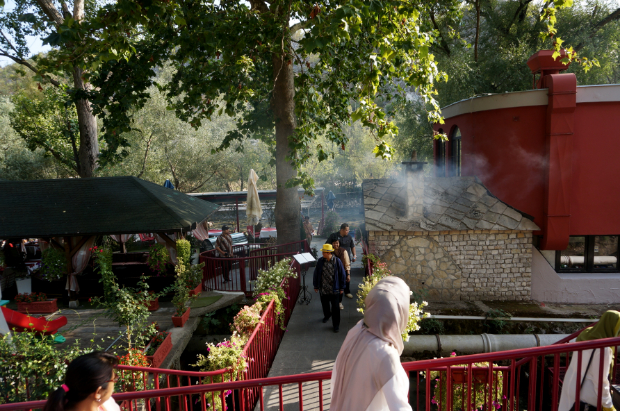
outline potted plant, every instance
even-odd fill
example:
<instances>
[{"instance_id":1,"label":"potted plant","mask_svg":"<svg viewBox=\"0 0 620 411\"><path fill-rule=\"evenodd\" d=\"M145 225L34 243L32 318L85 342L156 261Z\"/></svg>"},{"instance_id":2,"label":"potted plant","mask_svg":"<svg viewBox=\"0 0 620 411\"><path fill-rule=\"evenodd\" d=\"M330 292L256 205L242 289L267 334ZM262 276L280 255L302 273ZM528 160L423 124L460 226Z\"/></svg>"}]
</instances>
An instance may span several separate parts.
<instances>
[{"instance_id":1,"label":"potted plant","mask_svg":"<svg viewBox=\"0 0 620 411\"><path fill-rule=\"evenodd\" d=\"M36 293L19 294L14 298L17 303L17 311L21 313L30 314L44 314L56 312L58 310L57 303L57 299L48 299L45 293Z\"/></svg>"},{"instance_id":2,"label":"potted plant","mask_svg":"<svg viewBox=\"0 0 620 411\"><path fill-rule=\"evenodd\" d=\"M187 273L187 282L190 289L189 296L196 296L200 295L203 290L203 286L202 282L203 278L203 272L204 262L199 264L190 266L190 267Z\"/></svg>"},{"instance_id":3,"label":"potted plant","mask_svg":"<svg viewBox=\"0 0 620 411\"><path fill-rule=\"evenodd\" d=\"M158 276L161 275L165 276L167 272L167 265L171 262L169 253L165 246L161 244L155 244L149 248L148 265L151 270L157 273Z\"/></svg>"},{"instance_id":4,"label":"potted plant","mask_svg":"<svg viewBox=\"0 0 620 411\"><path fill-rule=\"evenodd\" d=\"M154 336L149 343L145 348L144 352L146 357L154 368L159 368L169 353L172 347L171 337L171 333L164 331L158 331Z\"/></svg>"},{"instance_id":5,"label":"potted plant","mask_svg":"<svg viewBox=\"0 0 620 411\"><path fill-rule=\"evenodd\" d=\"M178 259L178 263L175 268L176 274L176 280L173 288L175 293L172 302L176 310L175 312L175 316L172 316L172 320L175 327L182 327L188 319L189 317L190 308L185 305L190 298L189 291L187 284L188 282L188 271L185 266L183 260L180 256Z\"/></svg>"}]
</instances>

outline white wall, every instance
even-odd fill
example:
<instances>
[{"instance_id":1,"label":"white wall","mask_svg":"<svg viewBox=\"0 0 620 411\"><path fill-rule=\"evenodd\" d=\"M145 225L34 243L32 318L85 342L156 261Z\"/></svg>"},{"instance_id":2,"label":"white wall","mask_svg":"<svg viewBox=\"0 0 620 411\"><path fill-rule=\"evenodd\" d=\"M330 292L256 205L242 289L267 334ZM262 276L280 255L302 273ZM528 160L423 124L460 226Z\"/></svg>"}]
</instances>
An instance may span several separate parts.
<instances>
[{"instance_id":1,"label":"white wall","mask_svg":"<svg viewBox=\"0 0 620 411\"><path fill-rule=\"evenodd\" d=\"M531 282L532 288L531 295L533 300L545 302L588 304L620 303L620 273L606 273L558 274L539 251L532 246L532 277Z\"/></svg>"}]
</instances>

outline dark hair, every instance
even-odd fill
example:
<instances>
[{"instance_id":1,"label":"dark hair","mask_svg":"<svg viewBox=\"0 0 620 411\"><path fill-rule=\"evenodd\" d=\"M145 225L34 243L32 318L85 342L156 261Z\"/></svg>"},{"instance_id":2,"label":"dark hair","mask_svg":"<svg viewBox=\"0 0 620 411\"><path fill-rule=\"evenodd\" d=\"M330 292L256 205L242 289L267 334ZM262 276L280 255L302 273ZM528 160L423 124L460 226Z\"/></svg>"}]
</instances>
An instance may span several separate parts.
<instances>
[{"instance_id":1,"label":"dark hair","mask_svg":"<svg viewBox=\"0 0 620 411\"><path fill-rule=\"evenodd\" d=\"M231 228L227 225L223 225L222 227L222 231L224 231L229 229Z\"/></svg>"},{"instance_id":2,"label":"dark hair","mask_svg":"<svg viewBox=\"0 0 620 411\"><path fill-rule=\"evenodd\" d=\"M341 224L340 229L344 229L349 227L350 226L346 223L342 223L344 224Z\"/></svg>"},{"instance_id":3,"label":"dark hair","mask_svg":"<svg viewBox=\"0 0 620 411\"><path fill-rule=\"evenodd\" d=\"M67 393L62 386L51 393L42 411L63 411L68 408L72 408L75 404L80 402L96 391L100 387L105 390L113 374L113 367L118 364L118 358L113 354L102 352L95 352L75 358L68 366L64 381L64 384L70 389Z\"/></svg>"},{"instance_id":4,"label":"dark hair","mask_svg":"<svg viewBox=\"0 0 620 411\"><path fill-rule=\"evenodd\" d=\"M304 216L304 220L309 220L309 216Z\"/></svg>"}]
</instances>

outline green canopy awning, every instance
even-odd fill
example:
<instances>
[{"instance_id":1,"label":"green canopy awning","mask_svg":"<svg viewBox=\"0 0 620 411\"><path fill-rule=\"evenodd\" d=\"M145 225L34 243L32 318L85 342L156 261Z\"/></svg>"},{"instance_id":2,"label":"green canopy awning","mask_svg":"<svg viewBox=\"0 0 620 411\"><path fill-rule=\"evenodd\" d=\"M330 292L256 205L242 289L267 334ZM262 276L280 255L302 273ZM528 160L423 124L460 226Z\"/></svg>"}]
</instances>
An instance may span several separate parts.
<instances>
[{"instance_id":1,"label":"green canopy awning","mask_svg":"<svg viewBox=\"0 0 620 411\"><path fill-rule=\"evenodd\" d=\"M16 237L20 238L89 235L146 233L155 232L187 232L204 220L217 209L218 205L185 194L135 177L112 177L44 180L12 181L0 181L0 238Z\"/></svg>"}]
</instances>

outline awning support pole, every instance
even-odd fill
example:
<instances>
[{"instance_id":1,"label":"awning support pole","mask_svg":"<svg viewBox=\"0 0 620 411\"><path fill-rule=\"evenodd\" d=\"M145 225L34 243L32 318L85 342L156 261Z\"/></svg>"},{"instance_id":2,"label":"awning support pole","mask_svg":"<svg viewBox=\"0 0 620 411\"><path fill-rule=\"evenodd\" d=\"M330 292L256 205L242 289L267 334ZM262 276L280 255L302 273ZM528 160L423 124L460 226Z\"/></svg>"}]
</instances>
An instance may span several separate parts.
<instances>
[{"instance_id":1,"label":"awning support pole","mask_svg":"<svg viewBox=\"0 0 620 411\"><path fill-rule=\"evenodd\" d=\"M239 217L239 205L238 198L236 198L236 210L237 228L237 232L240 232Z\"/></svg>"}]
</instances>

